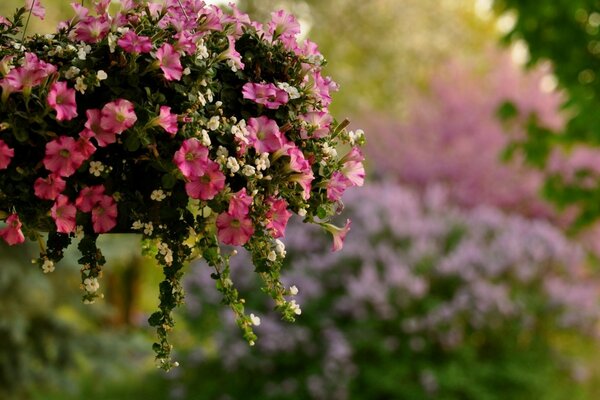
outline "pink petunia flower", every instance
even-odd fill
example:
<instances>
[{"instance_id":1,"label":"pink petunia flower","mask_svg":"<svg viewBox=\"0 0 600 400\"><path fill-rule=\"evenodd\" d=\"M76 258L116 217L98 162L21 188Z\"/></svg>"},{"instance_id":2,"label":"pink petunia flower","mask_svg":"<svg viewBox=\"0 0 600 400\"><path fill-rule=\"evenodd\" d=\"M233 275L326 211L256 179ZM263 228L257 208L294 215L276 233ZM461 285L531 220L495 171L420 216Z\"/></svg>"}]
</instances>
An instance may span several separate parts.
<instances>
[{"instance_id":1,"label":"pink petunia flower","mask_svg":"<svg viewBox=\"0 0 600 400\"><path fill-rule=\"evenodd\" d=\"M108 33L110 29L110 21L103 15L98 17L88 16L78 22L74 35L75 35L75 40L82 41L88 43L96 43L102 40Z\"/></svg>"},{"instance_id":2,"label":"pink petunia flower","mask_svg":"<svg viewBox=\"0 0 600 400\"><path fill-rule=\"evenodd\" d=\"M102 114L100 109L87 109L86 112L87 119L85 125L85 129L80 133L80 137L88 139L94 137L99 147L103 147L116 142L116 134L110 131L102 129L101 124L101 118Z\"/></svg>"},{"instance_id":3,"label":"pink petunia flower","mask_svg":"<svg viewBox=\"0 0 600 400\"><path fill-rule=\"evenodd\" d=\"M307 201L310 197L311 189L311 184L314 179L314 174L312 170L308 171L310 172L304 173L291 175L288 179L292 182L296 182L303 188L302 198Z\"/></svg>"},{"instance_id":4,"label":"pink petunia flower","mask_svg":"<svg viewBox=\"0 0 600 400\"><path fill-rule=\"evenodd\" d=\"M235 38L231 35L227 36L229 44L228 49L224 52L223 56L229 60L228 62L233 68L234 66L234 71L239 70L243 70L245 66L241 59L241 54L236 50L235 45Z\"/></svg>"},{"instance_id":5,"label":"pink petunia flower","mask_svg":"<svg viewBox=\"0 0 600 400\"><path fill-rule=\"evenodd\" d=\"M270 35L274 38L281 36L294 37L301 32L301 26L293 15L287 13L283 10L279 10L271 14L272 18L268 25L268 31Z\"/></svg>"},{"instance_id":6,"label":"pink petunia flower","mask_svg":"<svg viewBox=\"0 0 600 400\"><path fill-rule=\"evenodd\" d=\"M105 104L101 111L100 125L103 130L115 134L119 134L134 125L137 120L137 117L135 113L133 103L124 99L118 99L116 100Z\"/></svg>"},{"instance_id":7,"label":"pink petunia flower","mask_svg":"<svg viewBox=\"0 0 600 400\"><path fill-rule=\"evenodd\" d=\"M303 153L297 146L293 145L288 148L286 152L290 159L289 168L293 171L304 173L308 173L311 169L310 163L306 159Z\"/></svg>"},{"instance_id":8,"label":"pink petunia flower","mask_svg":"<svg viewBox=\"0 0 600 400\"><path fill-rule=\"evenodd\" d=\"M31 10L32 15L38 17L43 20L45 17L45 8L41 5L40 0L26 0L26 9L27 11Z\"/></svg>"},{"instance_id":9,"label":"pink petunia flower","mask_svg":"<svg viewBox=\"0 0 600 400\"><path fill-rule=\"evenodd\" d=\"M351 224L351 220L347 219L345 226L341 228L331 224L321 224L322 227L333 236L333 240L332 251L338 251L342 249L345 238L347 234L350 230Z\"/></svg>"},{"instance_id":10,"label":"pink petunia flower","mask_svg":"<svg viewBox=\"0 0 600 400\"><path fill-rule=\"evenodd\" d=\"M269 209L266 214L267 221L266 228L269 229L274 239L275 238L284 237L287 223L292 214L287 208L288 204L284 199L277 199L269 198L267 202Z\"/></svg>"},{"instance_id":11,"label":"pink petunia flower","mask_svg":"<svg viewBox=\"0 0 600 400\"><path fill-rule=\"evenodd\" d=\"M127 31L116 43L127 52L132 53L149 53L152 49L152 43L150 38L146 36L139 36L133 31Z\"/></svg>"},{"instance_id":12,"label":"pink petunia flower","mask_svg":"<svg viewBox=\"0 0 600 400\"><path fill-rule=\"evenodd\" d=\"M76 227L76 218L77 208L69 200L67 196L59 194L51 210L51 216L54 220L56 224L56 231L62 233L70 233L75 231Z\"/></svg>"},{"instance_id":13,"label":"pink petunia flower","mask_svg":"<svg viewBox=\"0 0 600 400\"><path fill-rule=\"evenodd\" d=\"M307 113L300 116L301 119L306 122L307 126L306 128L301 130L301 135L302 139L315 138L321 138L325 137L329 134L330 130L330 126L333 121L333 117L329 113L320 111L313 111Z\"/></svg>"},{"instance_id":14,"label":"pink petunia flower","mask_svg":"<svg viewBox=\"0 0 600 400\"><path fill-rule=\"evenodd\" d=\"M117 205L113 197L104 194L94 206L92 210L92 223L94 232L99 233L107 233L115 227L117 222L116 218L118 213L117 209Z\"/></svg>"},{"instance_id":15,"label":"pink petunia flower","mask_svg":"<svg viewBox=\"0 0 600 400\"><path fill-rule=\"evenodd\" d=\"M225 188L225 176L221 171L218 163L211 161L209 161L203 175L199 176L188 182L185 185L186 192L191 198L205 200L211 200L220 192Z\"/></svg>"},{"instance_id":16,"label":"pink petunia flower","mask_svg":"<svg viewBox=\"0 0 600 400\"><path fill-rule=\"evenodd\" d=\"M203 175L207 167L209 159L208 157L209 153L208 149L196 138L191 138L185 140L179 150L174 155L173 161L186 178L193 179Z\"/></svg>"},{"instance_id":17,"label":"pink petunia flower","mask_svg":"<svg viewBox=\"0 0 600 400\"><path fill-rule=\"evenodd\" d=\"M327 196L328 200L332 201L336 201L340 200L343 194L348 187L353 186L352 182L343 174L339 171L335 171L327 184L326 191L327 189Z\"/></svg>"},{"instance_id":18,"label":"pink petunia flower","mask_svg":"<svg viewBox=\"0 0 600 400\"><path fill-rule=\"evenodd\" d=\"M0 169L6 169L14 156L14 149L10 148L4 141L0 139Z\"/></svg>"},{"instance_id":19,"label":"pink petunia flower","mask_svg":"<svg viewBox=\"0 0 600 400\"><path fill-rule=\"evenodd\" d=\"M81 165L86 159L85 155L79 150L76 139L66 136L61 136L56 139L46 144L46 153L43 162L45 167L54 174L63 177L67 177L72 175Z\"/></svg>"},{"instance_id":20,"label":"pink petunia flower","mask_svg":"<svg viewBox=\"0 0 600 400\"><path fill-rule=\"evenodd\" d=\"M47 101L48 103L57 113L56 119L59 121L70 120L77 116L77 107L75 99L76 91L67 87L67 82L54 82L52 85L48 94Z\"/></svg>"},{"instance_id":21,"label":"pink petunia flower","mask_svg":"<svg viewBox=\"0 0 600 400\"><path fill-rule=\"evenodd\" d=\"M38 59L36 54L28 52L25 56L24 62L22 66L11 70L6 76L5 79L12 89L12 91L28 91L33 87L40 85L47 77L56 72L56 67L51 64Z\"/></svg>"},{"instance_id":22,"label":"pink petunia flower","mask_svg":"<svg viewBox=\"0 0 600 400\"><path fill-rule=\"evenodd\" d=\"M254 227L251 219L247 217L239 217L231 215L227 212L222 212L217 218L216 222L218 239L223 243L228 245L239 246L244 245L254 233Z\"/></svg>"},{"instance_id":23,"label":"pink petunia flower","mask_svg":"<svg viewBox=\"0 0 600 400\"><path fill-rule=\"evenodd\" d=\"M34 183L34 192L36 196L42 199L50 200L54 200L65 190L66 186L66 182L59 176L51 174L46 178L38 177Z\"/></svg>"},{"instance_id":24,"label":"pink petunia flower","mask_svg":"<svg viewBox=\"0 0 600 400\"><path fill-rule=\"evenodd\" d=\"M166 80L180 80L183 72L183 70L180 59L180 55L174 48L171 44L165 43L161 48L157 50L156 55L157 61L164 74Z\"/></svg>"},{"instance_id":25,"label":"pink petunia flower","mask_svg":"<svg viewBox=\"0 0 600 400\"><path fill-rule=\"evenodd\" d=\"M87 187L81 190L75 202L76 207L83 212L90 212L94 207L104 197L105 189L104 185L96 185Z\"/></svg>"},{"instance_id":26,"label":"pink petunia flower","mask_svg":"<svg viewBox=\"0 0 600 400\"><path fill-rule=\"evenodd\" d=\"M18 215L13 213L6 220L7 226L1 229L0 230L0 236L4 239L6 243L12 246L18 244L25 242L25 238L21 230L22 224L19 219Z\"/></svg>"},{"instance_id":27,"label":"pink petunia flower","mask_svg":"<svg viewBox=\"0 0 600 400\"><path fill-rule=\"evenodd\" d=\"M173 136L178 132L177 114L172 114L170 106L160 106L160 113L157 119L157 124L162 127L165 131Z\"/></svg>"},{"instance_id":28,"label":"pink petunia flower","mask_svg":"<svg viewBox=\"0 0 600 400\"><path fill-rule=\"evenodd\" d=\"M228 213L233 216L238 217L243 217L248 215L251 205L253 201L253 197L247 194L246 188L242 188L232 196L229 202Z\"/></svg>"},{"instance_id":29,"label":"pink petunia flower","mask_svg":"<svg viewBox=\"0 0 600 400\"><path fill-rule=\"evenodd\" d=\"M255 148L258 153L262 153L267 152L271 153L280 149L284 143L284 138L276 122L265 116L261 116L257 118L250 118L248 122L247 129L249 135L248 137L252 146Z\"/></svg>"},{"instance_id":30,"label":"pink petunia flower","mask_svg":"<svg viewBox=\"0 0 600 400\"><path fill-rule=\"evenodd\" d=\"M254 83L248 82L242 88L242 92L243 98L251 100L259 104L263 104L270 109L276 109L285 104L290 100L287 92L271 83L262 84L260 83Z\"/></svg>"},{"instance_id":31,"label":"pink petunia flower","mask_svg":"<svg viewBox=\"0 0 600 400\"><path fill-rule=\"evenodd\" d=\"M353 185L354 186L363 186L365 178L365 171L363 163L354 161L349 161L344 163L342 167L341 171L347 179L348 178Z\"/></svg>"}]
</instances>

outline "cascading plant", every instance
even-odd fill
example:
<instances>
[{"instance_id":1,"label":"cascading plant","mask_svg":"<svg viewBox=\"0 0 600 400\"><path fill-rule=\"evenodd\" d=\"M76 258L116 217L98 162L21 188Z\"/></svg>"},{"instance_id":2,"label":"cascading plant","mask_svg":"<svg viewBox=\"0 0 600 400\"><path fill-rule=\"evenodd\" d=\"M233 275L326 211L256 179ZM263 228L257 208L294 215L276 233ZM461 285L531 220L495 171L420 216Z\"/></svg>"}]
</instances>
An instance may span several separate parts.
<instances>
[{"instance_id":1,"label":"cascading plant","mask_svg":"<svg viewBox=\"0 0 600 400\"><path fill-rule=\"evenodd\" d=\"M341 248L351 222L339 228L329 222L342 208L340 197L347 188L364 184L363 131L347 131L347 121L338 124L327 110L337 84L321 73L325 61L313 41L299 41L300 25L293 16L283 11L273 12L271 21L262 26L231 5L226 10L197 0L168 0L163 4L122 0L119 11L109 12L110 0L95 1L93 9L74 3L75 16L59 25L54 34L26 36L22 21L45 14L39 0L30 0L10 18L0 17L0 219L4 221L0 236L13 246L28 238L39 241L41 252L37 263L44 273L50 273L74 238L79 241L83 301L91 303L101 296L98 283L105 260L95 242L102 233L141 233L146 252L152 254L163 268L164 278L159 287L160 308L148 319L159 335L154 347L158 365L167 370L175 366L167 333L174 327L173 310L183 302L182 269L192 259L202 257L214 270L212 275L225 303L233 309L245 339L252 345L257 338L252 329L254 319L244 312L244 303L229 276L229 257L236 252L222 250L222 245L244 246L252 255L255 270L283 318L292 322L301 309L291 297L294 291L280 283L280 271L285 251L279 238L284 236L287 221L294 212L307 222L319 224L333 235L335 251Z\"/></svg>"}]
</instances>

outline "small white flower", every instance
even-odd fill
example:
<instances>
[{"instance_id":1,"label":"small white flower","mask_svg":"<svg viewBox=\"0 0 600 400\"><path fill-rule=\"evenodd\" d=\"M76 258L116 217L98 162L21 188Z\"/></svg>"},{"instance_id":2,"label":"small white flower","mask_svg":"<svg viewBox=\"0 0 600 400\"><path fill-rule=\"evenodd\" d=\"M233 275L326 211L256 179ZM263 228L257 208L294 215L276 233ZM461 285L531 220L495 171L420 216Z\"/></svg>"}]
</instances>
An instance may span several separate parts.
<instances>
[{"instance_id":1,"label":"small white flower","mask_svg":"<svg viewBox=\"0 0 600 400\"><path fill-rule=\"evenodd\" d=\"M80 76L76 78L76 83L74 86L74 88L78 91L83 94L87 88L87 86L84 81L84 78Z\"/></svg>"},{"instance_id":2,"label":"small white flower","mask_svg":"<svg viewBox=\"0 0 600 400\"><path fill-rule=\"evenodd\" d=\"M213 211L209 206L205 206L202 210L202 214L203 218L207 218L211 215Z\"/></svg>"},{"instance_id":3,"label":"small white flower","mask_svg":"<svg viewBox=\"0 0 600 400\"><path fill-rule=\"evenodd\" d=\"M301 96L297 88L288 84L287 82L281 82L276 85L281 89L284 90L288 95L289 99L294 100L292 99L297 99Z\"/></svg>"},{"instance_id":4,"label":"small white flower","mask_svg":"<svg viewBox=\"0 0 600 400\"><path fill-rule=\"evenodd\" d=\"M101 81L107 79L108 77L107 73L103 70L99 70L98 72L97 70L96 77L98 81Z\"/></svg>"},{"instance_id":5,"label":"small white flower","mask_svg":"<svg viewBox=\"0 0 600 400\"><path fill-rule=\"evenodd\" d=\"M227 158L229 154L228 150L224 147L223 146L219 146L219 147L217 150L217 161L221 163L221 164L225 164L227 160Z\"/></svg>"},{"instance_id":6,"label":"small white flower","mask_svg":"<svg viewBox=\"0 0 600 400\"><path fill-rule=\"evenodd\" d=\"M147 222L149 223L144 223L144 228L143 233L146 235L152 235L154 227L153 226L152 222Z\"/></svg>"},{"instance_id":7,"label":"small white flower","mask_svg":"<svg viewBox=\"0 0 600 400\"><path fill-rule=\"evenodd\" d=\"M297 304L295 300L293 300L288 303L290 307L291 310L297 315L301 315L301 309L299 305Z\"/></svg>"},{"instance_id":8,"label":"small white flower","mask_svg":"<svg viewBox=\"0 0 600 400\"><path fill-rule=\"evenodd\" d=\"M256 171L255 167L254 167L250 165L245 165L242 170L242 174L248 177L255 175Z\"/></svg>"},{"instance_id":9,"label":"small white flower","mask_svg":"<svg viewBox=\"0 0 600 400\"><path fill-rule=\"evenodd\" d=\"M94 293L98 290L100 286L98 280L95 278L86 278L83 283L85 288L86 292L90 293Z\"/></svg>"},{"instance_id":10,"label":"small white flower","mask_svg":"<svg viewBox=\"0 0 600 400\"><path fill-rule=\"evenodd\" d=\"M272 262L275 262L277 259L277 253L276 255L275 251L271 250L267 256L267 259Z\"/></svg>"},{"instance_id":11,"label":"small white flower","mask_svg":"<svg viewBox=\"0 0 600 400\"><path fill-rule=\"evenodd\" d=\"M84 49L83 47L78 50L77 55L78 59L82 60L86 60L87 55L87 51L86 53L85 48Z\"/></svg>"},{"instance_id":12,"label":"small white flower","mask_svg":"<svg viewBox=\"0 0 600 400\"><path fill-rule=\"evenodd\" d=\"M230 168L231 173L235 173L239 171L240 170L240 166L237 159L234 157L228 157L227 159L226 166L229 170Z\"/></svg>"},{"instance_id":13,"label":"small white flower","mask_svg":"<svg viewBox=\"0 0 600 400\"><path fill-rule=\"evenodd\" d=\"M266 151L260 155L260 157L256 159L255 163L257 171L265 170L270 167L269 155Z\"/></svg>"},{"instance_id":14,"label":"small white flower","mask_svg":"<svg viewBox=\"0 0 600 400\"><path fill-rule=\"evenodd\" d=\"M99 161L90 161L89 173L97 177L99 177L105 169L104 165Z\"/></svg>"},{"instance_id":15,"label":"small white flower","mask_svg":"<svg viewBox=\"0 0 600 400\"><path fill-rule=\"evenodd\" d=\"M109 33L107 36L108 43L109 47L110 53L114 53L116 48L117 44L118 37L114 34L113 33Z\"/></svg>"},{"instance_id":16,"label":"small white flower","mask_svg":"<svg viewBox=\"0 0 600 400\"><path fill-rule=\"evenodd\" d=\"M80 73L80 69L74 66L71 66L64 74L66 79L71 79L75 77Z\"/></svg>"},{"instance_id":17,"label":"small white flower","mask_svg":"<svg viewBox=\"0 0 600 400\"><path fill-rule=\"evenodd\" d=\"M358 129L355 131L350 131L348 134L350 140L350 144L353 145L364 137L364 132L362 129Z\"/></svg>"},{"instance_id":18,"label":"small white flower","mask_svg":"<svg viewBox=\"0 0 600 400\"><path fill-rule=\"evenodd\" d=\"M302 217L306 216L307 212L308 211L304 208L300 208L297 213L298 213L299 216Z\"/></svg>"},{"instance_id":19,"label":"small white flower","mask_svg":"<svg viewBox=\"0 0 600 400\"><path fill-rule=\"evenodd\" d=\"M210 147L211 145L211 140L207 130L202 129L200 133L200 140L202 144L206 147Z\"/></svg>"},{"instance_id":20,"label":"small white flower","mask_svg":"<svg viewBox=\"0 0 600 400\"><path fill-rule=\"evenodd\" d=\"M151 193L151 200L153 200L159 202L160 202L166 198L166 195L163 190L159 189L155 190Z\"/></svg>"},{"instance_id":21,"label":"small white flower","mask_svg":"<svg viewBox=\"0 0 600 400\"><path fill-rule=\"evenodd\" d=\"M213 96L213 91L212 93L211 89L207 89L206 93L206 97L209 103L212 103L214 99Z\"/></svg>"},{"instance_id":22,"label":"small white flower","mask_svg":"<svg viewBox=\"0 0 600 400\"><path fill-rule=\"evenodd\" d=\"M196 51L196 58L200 60L204 59L209 57L208 49L207 48L204 44L204 40L200 40L197 44Z\"/></svg>"},{"instance_id":23,"label":"small white flower","mask_svg":"<svg viewBox=\"0 0 600 400\"><path fill-rule=\"evenodd\" d=\"M294 296L298 294L298 288L294 285L289 288L290 294Z\"/></svg>"},{"instance_id":24,"label":"small white flower","mask_svg":"<svg viewBox=\"0 0 600 400\"><path fill-rule=\"evenodd\" d=\"M191 71L189 67L187 67L182 71L183 75L190 75Z\"/></svg>"},{"instance_id":25,"label":"small white flower","mask_svg":"<svg viewBox=\"0 0 600 400\"><path fill-rule=\"evenodd\" d=\"M44 261L44 263L42 265L42 272L46 274L54 271L55 269L54 262L46 258Z\"/></svg>"},{"instance_id":26,"label":"small white flower","mask_svg":"<svg viewBox=\"0 0 600 400\"><path fill-rule=\"evenodd\" d=\"M255 326L259 326L261 322L261 321L260 317L257 316L252 313L251 312L250 317L251 323Z\"/></svg>"},{"instance_id":27,"label":"small white flower","mask_svg":"<svg viewBox=\"0 0 600 400\"><path fill-rule=\"evenodd\" d=\"M277 239L275 241L275 251L279 256L283 258L286 254L285 245L281 240Z\"/></svg>"},{"instance_id":28,"label":"small white flower","mask_svg":"<svg viewBox=\"0 0 600 400\"><path fill-rule=\"evenodd\" d=\"M207 125L210 130L214 131L218 129L220 125L220 117L218 116L214 116L210 118Z\"/></svg>"},{"instance_id":29,"label":"small white flower","mask_svg":"<svg viewBox=\"0 0 600 400\"><path fill-rule=\"evenodd\" d=\"M337 150L333 147L331 147L328 143L324 143L322 146L323 153L328 157L335 158L337 157Z\"/></svg>"}]
</instances>

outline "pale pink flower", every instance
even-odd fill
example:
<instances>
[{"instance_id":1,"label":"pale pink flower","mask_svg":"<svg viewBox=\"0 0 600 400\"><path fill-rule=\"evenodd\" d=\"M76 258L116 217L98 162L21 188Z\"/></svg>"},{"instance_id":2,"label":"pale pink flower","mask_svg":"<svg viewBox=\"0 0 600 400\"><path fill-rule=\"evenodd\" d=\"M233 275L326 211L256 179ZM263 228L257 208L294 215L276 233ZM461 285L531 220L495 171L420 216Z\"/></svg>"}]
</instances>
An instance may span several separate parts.
<instances>
[{"instance_id":1,"label":"pale pink flower","mask_svg":"<svg viewBox=\"0 0 600 400\"><path fill-rule=\"evenodd\" d=\"M94 232L99 233L106 233L113 229L117 223L117 205L113 197L104 194L95 205L92 210L92 223Z\"/></svg>"},{"instance_id":2,"label":"pale pink flower","mask_svg":"<svg viewBox=\"0 0 600 400\"><path fill-rule=\"evenodd\" d=\"M34 192L36 196L42 199L50 200L54 200L65 190L66 186L66 182L59 176L51 174L46 178L38 177L34 183Z\"/></svg>"},{"instance_id":3,"label":"pale pink flower","mask_svg":"<svg viewBox=\"0 0 600 400\"><path fill-rule=\"evenodd\" d=\"M6 169L14 156L14 149L9 147L1 138L0 141L0 169Z\"/></svg>"},{"instance_id":4,"label":"pale pink flower","mask_svg":"<svg viewBox=\"0 0 600 400\"><path fill-rule=\"evenodd\" d=\"M45 8L41 5L40 0L26 0L26 9L27 11L31 10L32 15L38 17L43 20L45 17Z\"/></svg>"},{"instance_id":5,"label":"pale pink flower","mask_svg":"<svg viewBox=\"0 0 600 400\"><path fill-rule=\"evenodd\" d=\"M228 213L233 216L238 217L243 217L248 215L251 205L253 201L253 197L247 194L246 188L242 188L231 197L229 202Z\"/></svg>"},{"instance_id":6,"label":"pale pink flower","mask_svg":"<svg viewBox=\"0 0 600 400\"><path fill-rule=\"evenodd\" d=\"M90 158L95 152L97 148L93 145L89 139L84 137L80 137L77 141L77 144L76 142L78 152L83 155L83 156L86 160Z\"/></svg>"},{"instance_id":7,"label":"pale pink flower","mask_svg":"<svg viewBox=\"0 0 600 400\"><path fill-rule=\"evenodd\" d=\"M197 50L197 42L201 34L197 33L193 33L186 30L178 32L175 36L177 40L174 47L176 51L182 51L189 55L195 54Z\"/></svg>"},{"instance_id":8,"label":"pale pink flower","mask_svg":"<svg viewBox=\"0 0 600 400\"><path fill-rule=\"evenodd\" d=\"M108 33L110 29L110 24L105 15L99 16L101 17L88 16L78 22L75 32L75 40L82 41L89 43L96 43L102 40Z\"/></svg>"},{"instance_id":9,"label":"pale pink flower","mask_svg":"<svg viewBox=\"0 0 600 400\"><path fill-rule=\"evenodd\" d=\"M332 201L336 201L340 200L343 194L348 187L353 186L352 182L343 174L339 171L335 171L327 184L327 196L328 200Z\"/></svg>"},{"instance_id":10,"label":"pale pink flower","mask_svg":"<svg viewBox=\"0 0 600 400\"><path fill-rule=\"evenodd\" d=\"M304 173L291 175L288 179L289 181L298 183L303 189L302 198L307 201L310 197L311 188L311 184L314 179L314 174L312 170L308 171L310 172Z\"/></svg>"},{"instance_id":11,"label":"pale pink flower","mask_svg":"<svg viewBox=\"0 0 600 400\"><path fill-rule=\"evenodd\" d=\"M11 22L6 18L2 16L0 16L0 25L11 26Z\"/></svg>"},{"instance_id":12,"label":"pale pink flower","mask_svg":"<svg viewBox=\"0 0 600 400\"><path fill-rule=\"evenodd\" d=\"M75 15L73 18L73 22L77 22L87 17L89 13L89 8L85 7L79 3L75 2L71 3L71 5L75 13Z\"/></svg>"},{"instance_id":13,"label":"pale pink flower","mask_svg":"<svg viewBox=\"0 0 600 400\"><path fill-rule=\"evenodd\" d=\"M56 224L56 231L62 233L70 233L75 231L76 227L76 218L77 208L69 200L67 196L59 194L51 210L51 216L54 220Z\"/></svg>"},{"instance_id":14,"label":"pale pink flower","mask_svg":"<svg viewBox=\"0 0 600 400\"><path fill-rule=\"evenodd\" d=\"M280 36L296 38L294 37L302 31L300 25L294 16L285 12L284 10L279 10L271 14L272 18L268 25L268 32L274 39Z\"/></svg>"},{"instance_id":15,"label":"pale pink flower","mask_svg":"<svg viewBox=\"0 0 600 400\"><path fill-rule=\"evenodd\" d=\"M269 198L267 201L269 208L265 216L267 220L266 228L269 229L274 239L275 238L284 237L287 223L292 214L287 208L288 204L284 199L277 199Z\"/></svg>"},{"instance_id":16,"label":"pale pink flower","mask_svg":"<svg viewBox=\"0 0 600 400\"><path fill-rule=\"evenodd\" d=\"M359 147L353 147L339 162L344 163L350 161L357 162L361 162L365 159L363 154Z\"/></svg>"},{"instance_id":17,"label":"pale pink flower","mask_svg":"<svg viewBox=\"0 0 600 400\"><path fill-rule=\"evenodd\" d=\"M134 125L137 120L137 117L135 113L133 103L124 99L117 99L115 101L105 104L101 111L101 116L100 125L103 130L116 134L119 134Z\"/></svg>"},{"instance_id":18,"label":"pale pink flower","mask_svg":"<svg viewBox=\"0 0 600 400\"><path fill-rule=\"evenodd\" d=\"M51 64L38 59L36 54L28 52L25 56L24 62L22 66L11 70L6 76L5 78L14 91L24 91L39 85L50 75L56 73L56 67Z\"/></svg>"},{"instance_id":19,"label":"pale pink flower","mask_svg":"<svg viewBox=\"0 0 600 400\"><path fill-rule=\"evenodd\" d=\"M305 158L302 152L297 146L293 145L287 149L287 154L290 158L289 168L293 171L305 173L308 173L311 169L310 163Z\"/></svg>"},{"instance_id":20,"label":"pale pink flower","mask_svg":"<svg viewBox=\"0 0 600 400\"><path fill-rule=\"evenodd\" d=\"M246 244L250 238L254 233L254 227L251 219L247 217L237 217L232 215L227 212L222 212L217 218L216 222L218 239L223 243L229 245L238 246Z\"/></svg>"},{"instance_id":21,"label":"pale pink flower","mask_svg":"<svg viewBox=\"0 0 600 400\"><path fill-rule=\"evenodd\" d=\"M225 175L220 170L219 164L210 160L204 171L203 175L197 177L186 183L185 188L187 193L191 198L205 200L211 200L220 192L225 188Z\"/></svg>"},{"instance_id":22,"label":"pale pink flower","mask_svg":"<svg viewBox=\"0 0 600 400\"><path fill-rule=\"evenodd\" d=\"M85 154L81 153L76 141L74 138L66 136L61 136L56 139L51 141L46 144L46 153L43 161L44 167L56 175L63 177L71 176L81 165L86 159Z\"/></svg>"},{"instance_id":23,"label":"pale pink flower","mask_svg":"<svg viewBox=\"0 0 600 400\"><path fill-rule=\"evenodd\" d=\"M160 106L160 113L157 120L157 124L162 127L165 131L173 136L178 132L177 114L171 113L171 107L167 106Z\"/></svg>"},{"instance_id":24,"label":"pale pink flower","mask_svg":"<svg viewBox=\"0 0 600 400\"><path fill-rule=\"evenodd\" d=\"M98 15L102 15L106 13L111 2L111 0L96 0L95 5L95 10Z\"/></svg>"},{"instance_id":25,"label":"pale pink flower","mask_svg":"<svg viewBox=\"0 0 600 400\"><path fill-rule=\"evenodd\" d=\"M314 138L322 138L327 136L330 132L330 126L333 121L333 117L329 113L321 111L313 111L307 113L300 116L301 119L307 123L306 129L301 129L301 136L303 139Z\"/></svg>"},{"instance_id":26,"label":"pale pink flower","mask_svg":"<svg viewBox=\"0 0 600 400\"><path fill-rule=\"evenodd\" d=\"M180 80L183 72L183 70L180 59L180 55L174 48L171 44L165 43L161 48L157 50L156 55L159 65L164 74L166 80Z\"/></svg>"},{"instance_id":27,"label":"pale pink flower","mask_svg":"<svg viewBox=\"0 0 600 400\"><path fill-rule=\"evenodd\" d=\"M149 53L152 49L152 43L150 38L146 36L138 36L135 32L130 30L125 33L116 43L127 52L132 53Z\"/></svg>"},{"instance_id":28,"label":"pale pink flower","mask_svg":"<svg viewBox=\"0 0 600 400\"><path fill-rule=\"evenodd\" d=\"M201 144L199 140L195 138L191 138L185 140L179 150L174 155L173 161L186 178L193 179L203 175L205 170L207 167L209 159L208 157L209 153L207 148Z\"/></svg>"},{"instance_id":29,"label":"pale pink flower","mask_svg":"<svg viewBox=\"0 0 600 400\"><path fill-rule=\"evenodd\" d=\"M91 212L95 205L99 203L104 196L105 189L104 185L96 185L87 187L81 190L75 202L76 207L83 212Z\"/></svg>"},{"instance_id":30,"label":"pale pink flower","mask_svg":"<svg viewBox=\"0 0 600 400\"><path fill-rule=\"evenodd\" d=\"M365 177L365 170L362 162L350 161L344 163L341 170L345 177L349 179L350 182L352 182L353 186L363 186Z\"/></svg>"},{"instance_id":31,"label":"pale pink flower","mask_svg":"<svg viewBox=\"0 0 600 400\"><path fill-rule=\"evenodd\" d=\"M19 219L18 215L13 213L6 220L7 226L1 229L0 230L0 236L4 239L6 243L12 246L18 244L25 242L25 238L21 230L22 224Z\"/></svg>"},{"instance_id":32,"label":"pale pink flower","mask_svg":"<svg viewBox=\"0 0 600 400\"><path fill-rule=\"evenodd\" d=\"M87 119L85 125L85 129L80 133L80 137L84 138L89 139L93 137L96 139L98 146L103 147L116 142L116 134L110 131L102 129L101 124L101 118L102 114L100 109L87 109L86 112Z\"/></svg>"},{"instance_id":33,"label":"pale pink flower","mask_svg":"<svg viewBox=\"0 0 600 400\"><path fill-rule=\"evenodd\" d=\"M227 36L229 45L227 50L224 52L224 56L233 63L233 64L237 70L243 70L246 65L242 62L240 53L236 50L235 45L235 40L233 36L229 35Z\"/></svg>"},{"instance_id":34,"label":"pale pink flower","mask_svg":"<svg viewBox=\"0 0 600 400\"><path fill-rule=\"evenodd\" d=\"M332 251L338 251L342 249L345 238L350 229L351 224L351 220L347 219L345 226L340 228L332 224L320 224L324 229L332 235L333 239Z\"/></svg>"},{"instance_id":35,"label":"pale pink flower","mask_svg":"<svg viewBox=\"0 0 600 400\"><path fill-rule=\"evenodd\" d=\"M59 121L70 120L77 116L77 105L75 100L76 90L68 88L68 87L66 82L54 82L51 87L47 97L47 102L57 113L56 119Z\"/></svg>"},{"instance_id":36,"label":"pale pink flower","mask_svg":"<svg viewBox=\"0 0 600 400\"><path fill-rule=\"evenodd\" d=\"M248 122L247 129L251 145L255 148L258 153L262 153L267 152L271 153L280 149L284 143L284 139L276 122L265 116L261 116L257 118L250 118Z\"/></svg>"},{"instance_id":37,"label":"pale pink flower","mask_svg":"<svg viewBox=\"0 0 600 400\"><path fill-rule=\"evenodd\" d=\"M288 102L289 98L288 93L282 89L280 89L272 83L266 83L264 84L247 82L242 88L242 92L243 98L251 100L259 104L265 105L268 109L276 109Z\"/></svg>"}]
</instances>

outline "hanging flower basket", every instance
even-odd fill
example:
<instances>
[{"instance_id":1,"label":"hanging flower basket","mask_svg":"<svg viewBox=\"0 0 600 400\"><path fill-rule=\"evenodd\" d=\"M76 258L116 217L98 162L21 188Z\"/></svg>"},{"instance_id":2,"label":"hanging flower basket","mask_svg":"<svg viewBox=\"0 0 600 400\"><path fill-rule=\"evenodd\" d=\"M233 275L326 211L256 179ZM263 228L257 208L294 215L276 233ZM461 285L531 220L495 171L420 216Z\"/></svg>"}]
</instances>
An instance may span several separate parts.
<instances>
[{"instance_id":1,"label":"hanging flower basket","mask_svg":"<svg viewBox=\"0 0 600 400\"><path fill-rule=\"evenodd\" d=\"M340 248L351 223L339 228L328 222L341 208L340 196L349 187L362 185L364 178L363 157L358 147L364 140L362 131L346 131L346 122L338 124L327 111L335 83L321 73L324 60L313 41L298 42L299 23L283 11L273 13L271 22L263 26L231 6L226 11L198 0L168 0L163 4L122 0L119 11L108 13L109 0L98 1L91 10L74 3L75 16L59 25L56 34L25 36L23 25L32 15L43 17L44 11L38 0L31 0L11 18L0 17L0 220L0 236L12 246L23 242L26 237L40 242L39 267L50 273L74 238L78 240L84 301L90 303L101 297L98 281L105 261L95 242L101 233L128 232L142 234L145 250L157 259L165 273L159 288L160 307L148 320L158 331L158 341L154 344L158 365L166 370L174 366L167 335L174 325L172 310L183 302L182 267L193 258L203 257L214 270L213 276L226 304L232 308L245 338L252 344L256 338L251 328L259 319L244 312L244 304L229 276L229 254L220 245L245 246L252 254L255 269L284 319L292 321L301 310L292 298L297 289L284 287L278 278L285 250L280 239L293 212L333 233L334 251Z\"/></svg>"}]
</instances>

